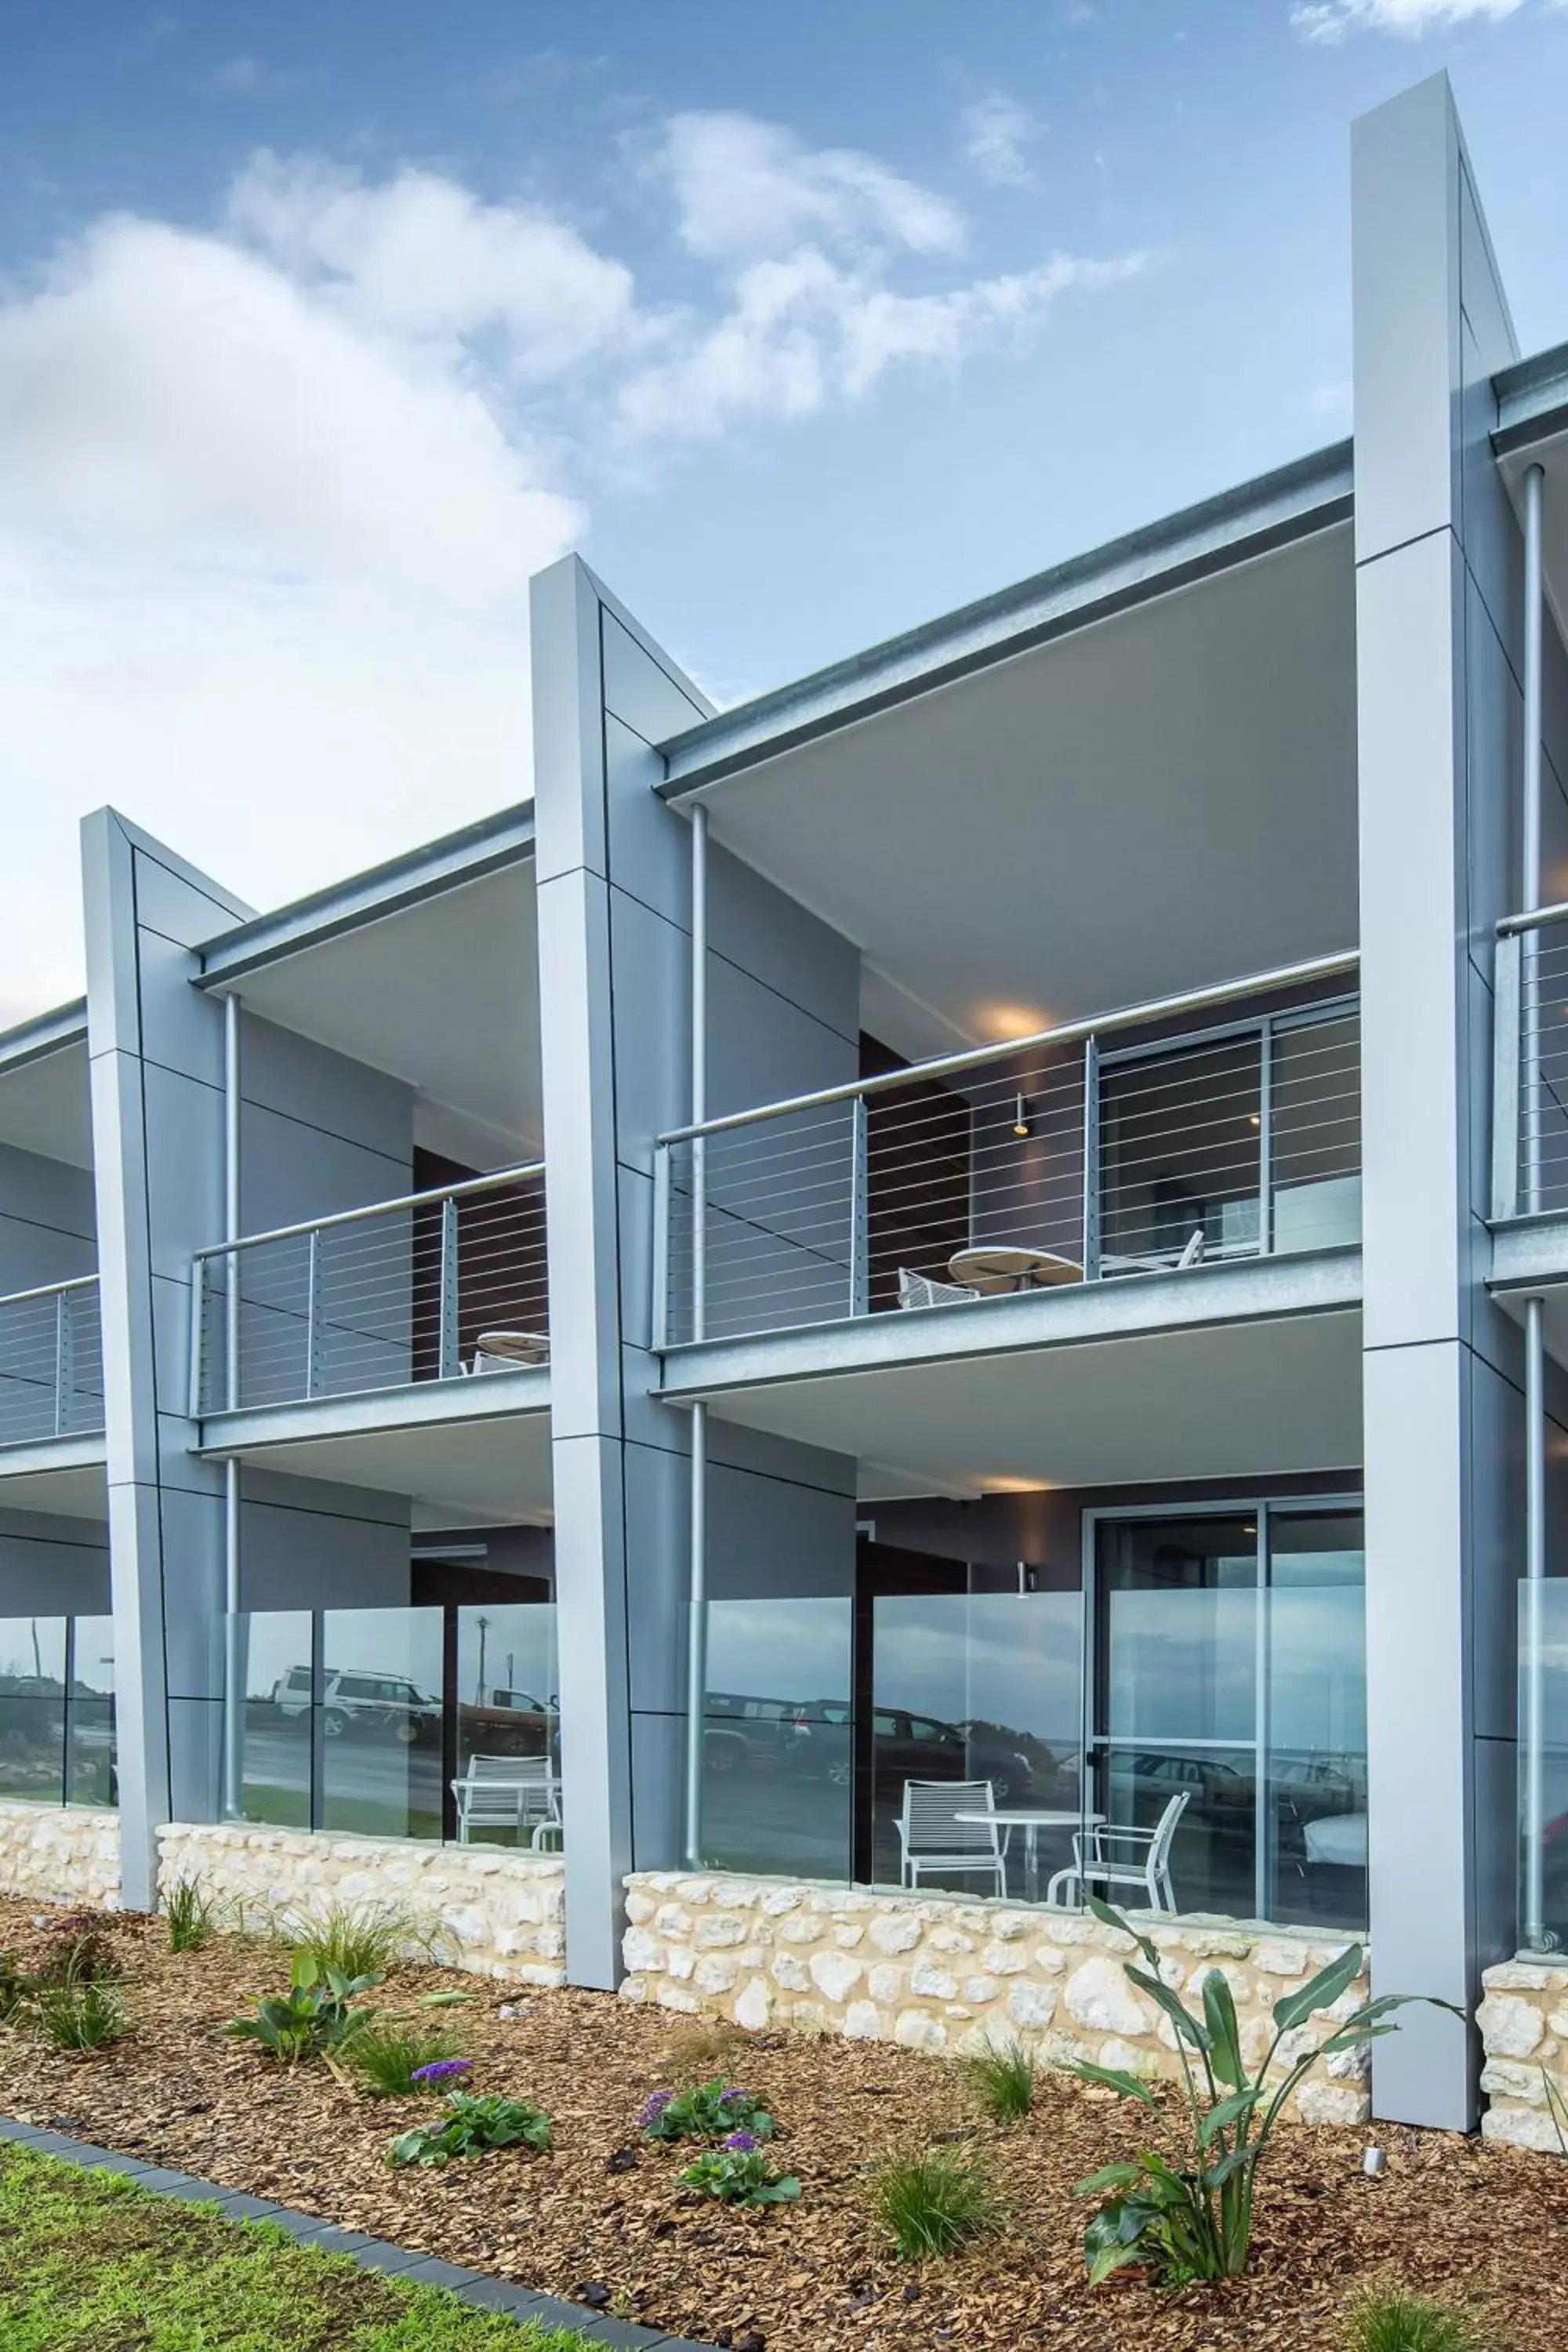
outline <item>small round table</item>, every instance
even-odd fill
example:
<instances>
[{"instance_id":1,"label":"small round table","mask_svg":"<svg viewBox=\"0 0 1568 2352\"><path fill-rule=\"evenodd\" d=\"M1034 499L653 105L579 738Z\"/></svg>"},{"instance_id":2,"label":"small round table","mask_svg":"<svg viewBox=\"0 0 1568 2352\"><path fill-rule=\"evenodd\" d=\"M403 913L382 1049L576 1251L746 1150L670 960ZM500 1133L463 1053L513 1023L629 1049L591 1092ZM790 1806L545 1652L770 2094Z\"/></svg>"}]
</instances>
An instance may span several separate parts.
<instances>
[{"instance_id":1,"label":"small round table","mask_svg":"<svg viewBox=\"0 0 1568 2352\"><path fill-rule=\"evenodd\" d=\"M954 1254L949 1263L949 1274L954 1282L988 1295L1082 1281L1082 1265L1056 1253L1021 1245L998 1245L967 1248Z\"/></svg>"},{"instance_id":2,"label":"small round table","mask_svg":"<svg viewBox=\"0 0 1568 2352\"><path fill-rule=\"evenodd\" d=\"M963 1823L993 1823L1007 1832L1016 1827L1023 1832L1025 1843L1025 1877L1026 1900L1038 1900L1037 1835L1040 1829L1084 1828L1101 1823L1107 1816L1098 1811L1075 1809L1000 1808L989 1811L982 1809L958 1811L952 1818Z\"/></svg>"}]
</instances>

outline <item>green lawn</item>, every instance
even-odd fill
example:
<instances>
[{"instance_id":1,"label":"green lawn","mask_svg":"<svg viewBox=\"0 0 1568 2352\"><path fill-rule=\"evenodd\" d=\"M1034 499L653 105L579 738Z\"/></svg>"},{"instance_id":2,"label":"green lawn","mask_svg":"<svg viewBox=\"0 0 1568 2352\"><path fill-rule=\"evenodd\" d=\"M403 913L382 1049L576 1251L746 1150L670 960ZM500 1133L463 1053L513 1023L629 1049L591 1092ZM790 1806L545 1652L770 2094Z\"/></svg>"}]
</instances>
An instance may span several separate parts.
<instances>
[{"instance_id":1,"label":"green lawn","mask_svg":"<svg viewBox=\"0 0 1568 2352\"><path fill-rule=\"evenodd\" d=\"M84 2169L6 2143L0 2150L0 2346L4 2352L584 2352L583 2337L471 2310L446 2294L363 2271L347 2256L315 2253L271 2225L223 2221L213 2210L153 2196L117 2175Z\"/></svg>"}]
</instances>

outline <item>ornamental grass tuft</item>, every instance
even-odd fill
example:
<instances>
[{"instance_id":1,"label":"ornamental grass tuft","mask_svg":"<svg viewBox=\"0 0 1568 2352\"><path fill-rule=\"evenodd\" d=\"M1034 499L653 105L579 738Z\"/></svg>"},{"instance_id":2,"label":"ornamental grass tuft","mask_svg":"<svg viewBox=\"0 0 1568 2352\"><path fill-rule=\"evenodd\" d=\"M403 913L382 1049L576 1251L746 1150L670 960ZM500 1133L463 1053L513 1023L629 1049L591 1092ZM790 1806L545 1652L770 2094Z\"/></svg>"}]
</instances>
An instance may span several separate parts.
<instances>
[{"instance_id":1,"label":"ornamental grass tuft","mask_svg":"<svg viewBox=\"0 0 1568 2352\"><path fill-rule=\"evenodd\" d=\"M40 2033L52 2047L60 2052L86 2051L105 2046L121 2038L126 2028L124 2003L116 1985L92 1977L80 1979L69 1979L38 1986L34 1996L34 2010Z\"/></svg>"},{"instance_id":2,"label":"ornamental grass tuft","mask_svg":"<svg viewBox=\"0 0 1568 2352\"><path fill-rule=\"evenodd\" d=\"M1344 2337L1345 2352L1480 2352L1482 2339L1471 2319L1452 2307L1424 2297L1370 2288L1352 2305Z\"/></svg>"},{"instance_id":3,"label":"ornamental grass tuft","mask_svg":"<svg viewBox=\"0 0 1568 2352\"><path fill-rule=\"evenodd\" d=\"M294 1952L312 1958L323 1973L331 1972L350 1979L370 1977L381 1979L408 1959L435 1959L440 1937L416 1912L391 1902L370 1901L334 1905L321 1913L285 1917L279 1930Z\"/></svg>"},{"instance_id":4,"label":"ornamental grass tuft","mask_svg":"<svg viewBox=\"0 0 1568 2352\"><path fill-rule=\"evenodd\" d=\"M163 1907L169 1950L175 1955L205 1949L218 1931L217 1907L197 1877L183 1874L167 1888Z\"/></svg>"},{"instance_id":5,"label":"ornamental grass tuft","mask_svg":"<svg viewBox=\"0 0 1568 2352\"><path fill-rule=\"evenodd\" d=\"M871 2196L877 2213L892 2238L900 2259L912 2261L949 2258L969 2240L1000 2227L1003 2209L975 2153L956 2146L933 2147L912 2155L893 2155L885 2159L871 2177Z\"/></svg>"},{"instance_id":6,"label":"ornamental grass tuft","mask_svg":"<svg viewBox=\"0 0 1568 2352\"><path fill-rule=\"evenodd\" d=\"M349 2039L343 2049L343 2059L365 2090L374 2096L412 2096L459 2081L471 2063L458 2055L454 2038L442 2031L376 2019Z\"/></svg>"},{"instance_id":7,"label":"ornamental grass tuft","mask_svg":"<svg viewBox=\"0 0 1568 2352\"><path fill-rule=\"evenodd\" d=\"M1022 2120L1031 2113L1035 2095L1037 2069L1034 2056L1025 2045L1016 2041L1005 2046L992 2046L964 2061L964 2069L970 2083L987 2116L1000 2125Z\"/></svg>"}]
</instances>

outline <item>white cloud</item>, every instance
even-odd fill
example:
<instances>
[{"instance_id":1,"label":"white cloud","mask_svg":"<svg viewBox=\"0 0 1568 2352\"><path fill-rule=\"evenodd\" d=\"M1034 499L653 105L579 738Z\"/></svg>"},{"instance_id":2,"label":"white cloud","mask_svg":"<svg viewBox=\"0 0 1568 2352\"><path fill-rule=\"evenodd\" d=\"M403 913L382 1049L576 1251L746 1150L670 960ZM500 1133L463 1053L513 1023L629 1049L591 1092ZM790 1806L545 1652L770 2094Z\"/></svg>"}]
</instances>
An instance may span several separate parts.
<instances>
[{"instance_id":1,"label":"white cloud","mask_svg":"<svg viewBox=\"0 0 1568 2352\"><path fill-rule=\"evenodd\" d=\"M285 160L263 152L237 179L228 205L231 226L258 243L298 277L321 288L365 325L407 336L468 339L494 328L503 339L508 364L520 375L535 379L559 374L627 330L634 309L633 278L625 267L596 253L572 226L539 207L483 204L450 178L407 169L384 186L368 188L357 175L314 159Z\"/></svg>"},{"instance_id":2,"label":"white cloud","mask_svg":"<svg viewBox=\"0 0 1568 2352\"><path fill-rule=\"evenodd\" d=\"M616 451L649 454L740 420L784 420L866 397L895 365L942 366L1037 324L1061 293L1110 282L1138 266L1059 256L1013 275L952 279L963 223L944 201L864 154L808 151L785 131L736 116L683 116L670 125L658 168L672 199L670 233L706 283L679 310L641 299L629 269L538 204L487 202L452 178L409 169L377 185L321 159L254 158L208 234L126 214L105 215L0 298L0 1025L81 985L76 818L108 799L258 905L271 904L520 797L529 791L525 583L584 531L576 482L603 478Z\"/></svg>"},{"instance_id":3,"label":"white cloud","mask_svg":"<svg viewBox=\"0 0 1568 2352\"><path fill-rule=\"evenodd\" d=\"M980 98L963 110L963 153L978 175L993 184L1027 189L1037 184L1026 151L1044 128L1026 107L998 89Z\"/></svg>"},{"instance_id":4,"label":"white cloud","mask_svg":"<svg viewBox=\"0 0 1568 2352\"><path fill-rule=\"evenodd\" d=\"M897 362L921 362L952 367L975 349L1037 323L1061 293L1112 284L1134 275L1142 264L1138 255L1100 264L1058 255L1036 268L937 293L900 294L869 275L839 266L814 247L790 257L754 264L740 274L729 313L672 356L635 373L622 388L619 413L632 436L668 438L710 435L736 417L798 418L816 414L832 401L862 399Z\"/></svg>"},{"instance_id":5,"label":"white cloud","mask_svg":"<svg viewBox=\"0 0 1568 2352\"><path fill-rule=\"evenodd\" d=\"M1497 20L1511 16L1526 5L1526 0L1300 0L1290 9L1290 23L1303 40L1331 46L1361 32L1378 32L1417 39L1429 30L1441 30L1472 19Z\"/></svg>"},{"instance_id":6,"label":"white cloud","mask_svg":"<svg viewBox=\"0 0 1568 2352\"><path fill-rule=\"evenodd\" d=\"M669 182L677 202L679 236L692 253L722 261L788 251L805 238L840 247L867 240L932 254L957 252L964 242L963 220L948 203L873 159L853 150L809 150L787 130L736 112L688 112L672 118L652 169Z\"/></svg>"}]
</instances>

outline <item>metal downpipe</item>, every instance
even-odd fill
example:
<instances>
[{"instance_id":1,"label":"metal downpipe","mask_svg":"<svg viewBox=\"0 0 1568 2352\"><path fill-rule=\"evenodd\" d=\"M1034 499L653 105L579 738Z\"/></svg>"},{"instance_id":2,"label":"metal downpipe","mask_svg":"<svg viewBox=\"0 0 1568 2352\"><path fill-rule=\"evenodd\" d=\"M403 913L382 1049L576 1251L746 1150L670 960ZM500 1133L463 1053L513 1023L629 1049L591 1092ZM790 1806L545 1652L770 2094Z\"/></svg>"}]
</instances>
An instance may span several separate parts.
<instances>
[{"instance_id":1,"label":"metal downpipe","mask_svg":"<svg viewBox=\"0 0 1568 2352\"><path fill-rule=\"evenodd\" d=\"M684 1856L688 1867L700 1868L702 1863L702 1789L707 1640L706 1475L707 1472L707 1406L700 1402L691 1411L689 1470L688 1698L684 1805ZM706 1086L708 948L708 812L700 803L692 812L691 875L691 1122L698 1126L707 1118ZM699 1135L691 1145L692 1255L691 1338L705 1338L705 1139Z\"/></svg>"},{"instance_id":2,"label":"metal downpipe","mask_svg":"<svg viewBox=\"0 0 1568 2352\"><path fill-rule=\"evenodd\" d=\"M1543 1301L1534 1297L1526 1301L1525 1348L1526 1483L1526 1576L1523 1617L1524 1669L1522 1695L1523 1947L1536 1952L1552 1948L1555 1941L1544 1920L1544 1581L1546 1574L1546 1412ZM1532 465L1524 477L1522 911L1532 911L1542 901L1542 551L1543 471ZM1530 932L1521 940L1521 1012L1523 1036L1529 1040L1526 1103L1525 1204L1530 1212L1540 1208L1542 1147L1539 1075L1539 933Z\"/></svg>"},{"instance_id":3,"label":"metal downpipe","mask_svg":"<svg viewBox=\"0 0 1568 2352\"><path fill-rule=\"evenodd\" d=\"M243 1684L245 1670L240 1617L240 1464L233 1456L225 1463L225 1605L222 1809L224 1819L238 1819L243 1811ZM225 1193L224 1240L233 1244L240 1235L240 1002L231 993L225 998ZM226 1402L232 1408L238 1401L239 1346L238 1255L231 1255L226 1263Z\"/></svg>"}]
</instances>

